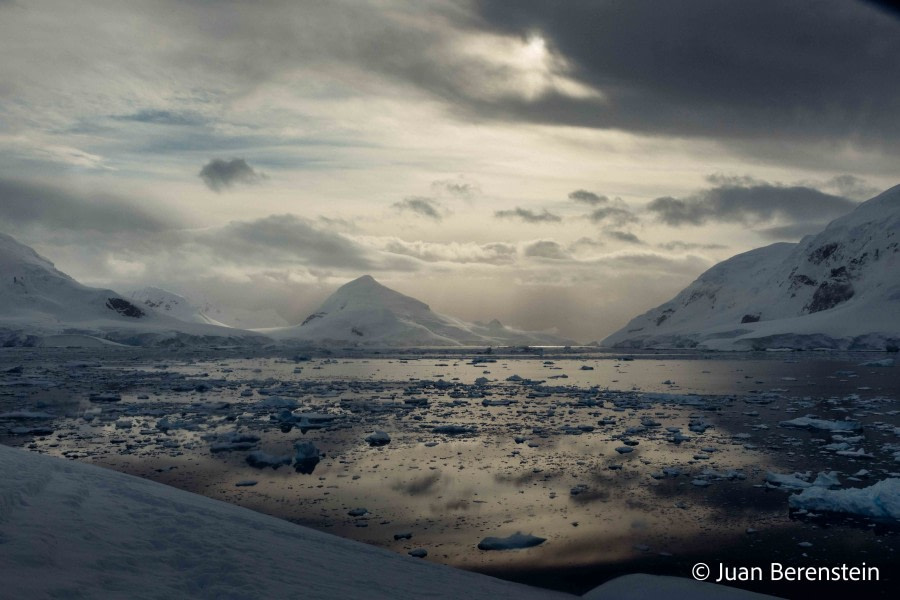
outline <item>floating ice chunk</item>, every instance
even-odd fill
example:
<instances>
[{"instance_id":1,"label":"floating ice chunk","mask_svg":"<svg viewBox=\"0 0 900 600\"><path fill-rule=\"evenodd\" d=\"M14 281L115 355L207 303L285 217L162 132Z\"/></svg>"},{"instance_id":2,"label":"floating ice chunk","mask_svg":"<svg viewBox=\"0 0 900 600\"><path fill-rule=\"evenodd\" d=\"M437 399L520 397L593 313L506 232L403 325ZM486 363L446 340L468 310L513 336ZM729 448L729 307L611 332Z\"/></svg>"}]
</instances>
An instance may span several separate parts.
<instances>
[{"instance_id":1,"label":"floating ice chunk","mask_svg":"<svg viewBox=\"0 0 900 600\"><path fill-rule=\"evenodd\" d=\"M738 470L730 470L722 472L710 468L706 468L701 474L700 477L709 480L711 479L716 480L722 479L733 480L742 480L746 479L746 475L742 472Z\"/></svg>"},{"instance_id":2,"label":"floating ice chunk","mask_svg":"<svg viewBox=\"0 0 900 600\"><path fill-rule=\"evenodd\" d=\"M517 402L515 400L507 399L489 400L491 399L482 399L482 405L486 407L495 406L508 406Z\"/></svg>"},{"instance_id":3,"label":"floating ice chunk","mask_svg":"<svg viewBox=\"0 0 900 600\"><path fill-rule=\"evenodd\" d=\"M810 472L787 475L767 472L766 477L766 482L770 488L775 487L788 490L797 490L806 489L812 487L820 487L826 489L837 487L841 485L837 477L837 472L833 471L827 472L819 472L814 481L810 482L811 474Z\"/></svg>"},{"instance_id":4,"label":"floating ice chunk","mask_svg":"<svg viewBox=\"0 0 900 600\"><path fill-rule=\"evenodd\" d=\"M311 442L304 442L298 441L294 443L295 453L295 462L294 466L296 471L303 474L312 474L316 466L321 461L321 451Z\"/></svg>"},{"instance_id":5,"label":"floating ice chunk","mask_svg":"<svg viewBox=\"0 0 900 600\"><path fill-rule=\"evenodd\" d=\"M349 516L356 517L360 517L365 515L370 512L365 508L360 507L360 508L351 509L348 513Z\"/></svg>"},{"instance_id":6,"label":"floating ice chunk","mask_svg":"<svg viewBox=\"0 0 900 600\"><path fill-rule=\"evenodd\" d=\"M40 411L18 410L20 411L15 411L0 413L0 420L44 420L53 419L57 416L46 412Z\"/></svg>"},{"instance_id":7,"label":"floating ice chunk","mask_svg":"<svg viewBox=\"0 0 900 600\"><path fill-rule=\"evenodd\" d=\"M713 426L701 419L695 419L690 421L689 426L689 430L698 433L704 433L708 429Z\"/></svg>"},{"instance_id":8,"label":"floating ice chunk","mask_svg":"<svg viewBox=\"0 0 900 600\"><path fill-rule=\"evenodd\" d=\"M298 405L298 401L293 398L287 398L276 395L271 395L256 404L257 408L267 409L278 408L296 408Z\"/></svg>"},{"instance_id":9,"label":"floating ice chunk","mask_svg":"<svg viewBox=\"0 0 900 600\"><path fill-rule=\"evenodd\" d=\"M255 468L261 469L267 467L277 469L281 466L286 465L290 465L292 461L291 455L285 455L279 456L266 453L262 451L253 451L246 458L247 464Z\"/></svg>"},{"instance_id":10,"label":"floating ice chunk","mask_svg":"<svg viewBox=\"0 0 900 600\"><path fill-rule=\"evenodd\" d=\"M849 432L861 430L862 426L860 422L847 420L843 421L820 419L813 415L806 415L806 416L780 422L779 426L787 428L794 428L825 431L840 432Z\"/></svg>"},{"instance_id":11,"label":"floating ice chunk","mask_svg":"<svg viewBox=\"0 0 900 600\"><path fill-rule=\"evenodd\" d=\"M841 484L837 477L837 471L831 471L829 472L820 472L812 484L815 487L820 487L830 489L840 488Z\"/></svg>"},{"instance_id":12,"label":"floating ice chunk","mask_svg":"<svg viewBox=\"0 0 900 600\"><path fill-rule=\"evenodd\" d=\"M837 455L853 458L874 459L874 455L865 452L862 448L859 448L855 450L841 450L836 452Z\"/></svg>"},{"instance_id":13,"label":"floating ice chunk","mask_svg":"<svg viewBox=\"0 0 900 600\"><path fill-rule=\"evenodd\" d=\"M377 447L386 445L391 442L391 437L385 432L376 430L375 432L367 436L365 440L370 446Z\"/></svg>"},{"instance_id":14,"label":"floating ice chunk","mask_svg":"<svg viewBox=\"0 0 900 600\"><path fill-rule=\"evenodd\" d=\"M811 487L789 498L789 505L792 509L850 514L877 519L900 521L900 478L891 478L876 483L866 488L831 490L819 487Z\"/></svg>"},{"instance_id":15,"label":"floating ice chunk","mask_svg":"<svg viewBox=\"0 0 900 600\"><path fill-rule=\"evenodd\" d=\"M791 489L796 490L808 488L812 485L808 480L810 477L810 472L802 473L795 473L791 475L780 474L771 472L767 472L765 477L768 487L776 487L784 489Z\"/></svg>"},{"instance_id":16,"label":"floating ice chunk","mask_svg":"<svg viewBox=\"0 0 900 600\"><path fill-rule=\"evenodd\" d=\"M450 424L448 425L441 425L432 428L432 432L435 433L449 435L460 435L473 434L477 432L477 428Z\"/></svg>"},{"instance_id":17,"label":"floating ice chunk","mask_svg":"<svg viewBox=\"0 0 900 600\"><path fill-rule=\"evenodd\" d=\"M615 451L619 453L619 454L623 454L630 453L634 451L634 448L629 446L622 446L615 448Z\"/></svg>"},{"instance_id":18,"label":"floating ice chunk","mask_svg":"<svg viewBox=\"0 0 900 600\"><path fill-rule=\"evenodd\" d=\"M869 367L893 367L895 363L894 359L890 358L886 358L886 359L870 361L862 363L858 366Z\"/></svg>"},{"instance_id":19,"label":"floating ice chunk","mask_svg":"<svg viewBox=\"0 0 900 600\"><path fill-rule=\"evenodd\" d=\"M113 393L101 393L91 394L89 397L89 401L94 402L117 402L122 400L121 395L117 393Z\"/></svg>"},{"instance_id":20,"label":"floating ice chunk","mask_svg":"<svg viewBox=\"0 0 900 600\"><path fill-rule=\"evenodd\" d=\"M849 450L851 446L845 442L838 442L836 443L829 444L822 447L826 450L838 452L836 451L842 451Z\"/></svg>"},{"instance_id":21,"label":"floating ice chunk","mask_svg":"<svg viewBox=\"0 0 900 600\"><path fill-rule=\"evenodd\" d=\"M210 451L214 453L233 451L250 450L260 441L260 437L254 434L244 434L232 433L220 437L218 442L214 443L210 446Z\"/></svg>"},{"instance_id":22,"label":"floating ice chunk","mask_svg":"<svg viewBox=\"0 0 900 600\"><path fill-rule=\"evenodd\" d=\"M547 539L528 534L524 534L517 532L505 538L493 537L486 537L477 545L478 549L485 550L504 550L521 549L533 547L541 544Z\"/></svg>"},{"instance_id":23,"label":"floating ice chunk","mask_svg":"<svg viewBox=\"0 0 900 600\"><path fill-rule=\"evenodd\" d=\"M584 484L578 484L570 489L570 495L575 496L580 494L588 490L588 486Z\"/></svg>"}]
</instances>

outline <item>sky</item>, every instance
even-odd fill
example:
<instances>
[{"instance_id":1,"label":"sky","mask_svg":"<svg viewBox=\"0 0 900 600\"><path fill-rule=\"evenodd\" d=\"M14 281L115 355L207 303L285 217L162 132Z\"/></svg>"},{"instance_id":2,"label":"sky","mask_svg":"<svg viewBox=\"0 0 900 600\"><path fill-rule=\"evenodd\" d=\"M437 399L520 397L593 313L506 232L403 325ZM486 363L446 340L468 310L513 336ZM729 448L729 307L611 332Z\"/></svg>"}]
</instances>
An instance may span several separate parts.
<instances>
[{"instance_id":1,"label":"sky","mask_svg":"<svg viewBox=\"0 0 900 600\"><path fill-rule=\"evenodd\" d=\"M556 332L581 342L597 341L678 292L714 263L767 243L798 240L900 180L900 16L885 3L847 0L726 2L719 0L351 0L82 0L0 0L0 230L26 243L83 283L119 290L120 294L151 284L227 308L273 309L290 322L299 322L341 284L364 274L455 317Z\"/></svg>"}]
</instances>

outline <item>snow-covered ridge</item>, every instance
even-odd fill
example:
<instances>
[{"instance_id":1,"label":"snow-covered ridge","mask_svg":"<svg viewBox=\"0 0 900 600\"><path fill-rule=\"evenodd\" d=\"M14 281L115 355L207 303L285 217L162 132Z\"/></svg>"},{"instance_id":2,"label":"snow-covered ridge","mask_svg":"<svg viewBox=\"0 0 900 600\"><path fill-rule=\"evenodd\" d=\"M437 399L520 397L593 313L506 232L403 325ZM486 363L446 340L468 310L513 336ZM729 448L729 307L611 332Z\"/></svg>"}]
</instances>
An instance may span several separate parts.
<instances>
[{"instance_id":1,"label":"snow-covered ridge","mask_svg":"<svg viewBox=\"0 0 900 600\"><path fill-rule=\"evenodd\" d=\"M601 343L607 347L694 347L728 350L762 349L775 347L885 350L900 344L900 186L895 186L830 223L819 235L807 236L797 244L780 243L749 251L715 265L670 301L639 316Z\"/></svg>"},{"instance_id":2,"label":"snow-covered ridge","mask_svg":"<svg viewBox=\"0 0 900 600\"><path fill-rule=\"evenodd\" d=\"M342 286L298 326L260 330L278 340L378 346L444 346L467 345L564 345L572 342L551 334L521 331L504 326L495 320L489 324L471 323L432 311L427 304L383 286L370 276L365 275Z\"/></svg>"},{"instance_id":3,"label":"snow-covered ridge","mask_svg":"<svg viewBox=\"0 0 900 600\"><path fill-rule=\"evenodd\" d=\"M156 287L149 286L138 290L133 291L128 294L130 300L138 306L146 306L160 313L165 314L186 322L195 323L202 323L223 326L228 326L209 317L200 306L194 304L186 298L173 292Z\"/></svg>"},{"instance_id":4,"label":"snow-covered ridge","mask_svg":"<svg viewBox=\"0 0 900 600\"><path fill-rule=\"evenodd\" d=\"M154 310L148 306L127 298L112 290L85 286L59 270L49 261L8 235L0 233L0 343L8 345L34 345L64 343L68 345L102 344L104 340L136 345L167 343L221 342L225 340L253 341L262 339L258 334L200 322L186 322Z\"/></svg>"},{"instance_id":5,"label":"snow-covered ridge","mask_svg":"<svg viewBox=\"0 0 900 600\"><path fill-rule=\"evenodd\" d=\"M314 600L366 599L471 598L526 600L572 599L576 596L521 585L424 561L320 532L236 506L121 473L0 445L0 522L4 539L0 549L0 573L4 595L13 598L77 597L104 598L306 598ZM599 600L649 597L746 599L765 598L750 592L678 578L637 575L616 579L589 592L584 598Z\"/></svg>"},{"instance_id":6,"label":"snow-covered ridge","mask_svg":"<svg viewBox=\"0 0 900 600\"><path fill-rule=\"evenodd\" d=\"M208 301L199 301L153 285L138 290L131 291L127 295L136 305L148 307L156 311L190 323L200 323L242 329L287 326L287 322L272 309L259 310L232 308L223 308Z\"/></svg>"}]
</instances>

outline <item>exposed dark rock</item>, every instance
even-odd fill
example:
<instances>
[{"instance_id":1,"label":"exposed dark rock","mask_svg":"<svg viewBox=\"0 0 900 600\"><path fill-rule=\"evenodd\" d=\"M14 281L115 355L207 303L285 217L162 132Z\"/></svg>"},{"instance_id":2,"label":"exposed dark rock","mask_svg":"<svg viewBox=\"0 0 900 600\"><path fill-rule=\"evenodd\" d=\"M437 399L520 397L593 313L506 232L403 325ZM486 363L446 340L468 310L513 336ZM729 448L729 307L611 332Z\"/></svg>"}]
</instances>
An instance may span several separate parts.
<instances>
[{"instance_id":1,"label":"exposed dark rock","mask_svg":"<svg viewBox=\"0 0 900 600\"><path fill-rule=\"evenodd\" d=\"M145 316L145 312L127 300L120 298L109 298L106 303L106 307L119 313L124 316L134 318L139 318Z\"/></svg>"},{"instance_id":2,"label":"exposed dark rock","mask_svg":"<svg viewBox=\"0 0 900 600\"><path fill-rule=\"evenodd\" d=\"M825 282L821 284L814 294L810 302L804 309L809 313L814 313L829 309L834 307L841 303L846 301L853 297L854 291L852 284L847 279L837 280L838 281Z\"/></svg>"},{"instance_id":3,"label":"exposed dark rock","mask_svg":"<svg viewBox=\"0 0 900 600\"><path fill-rule=\"evenodd\" d=\"M325 316L325 313L319 312L318 313L314 313L308 316L301 324L301 326L303 326L316 319Z\"/></svg>"},{"instance_id":4,"label":"exposed dark rock","mask_svg":"<svg viewBox=\"0 0 900 600\"><path fill-rule=\"evenodd\" d=\"M746 314L742 317L741 322L742 324L747 323L752 323L760 321L760 314Z\"/></svg>"},{"instance_id":5,"label":"exposed dark rock","mask_svg":"<svg viewBox=\"0 0 900 600\"><path fill-rule=\"evenodd\" d=\"M793 275L791 278L791 288L799 287L800 285L814 286L818 283L811 278L802 274L797 275Z\"/></svg>"},{"instance_id":6,"label":"exposed dark rock","mask_svg":"<svg viewBox=\"0 0 900 600\"><path fill-rule=\"evenodd\" d=\"M824 245L818 248L811 253L809 257L809 261L815 264L819 264L826 260L836 252L840 248L840 244L833 242Z\"/></svg>"},{"instance_id":7,"label":"exposed dark rock","mask_svg":"<svg viewBox=\"0 0 900 600\"><path fill-rule=\"evenodd\" d=\"M673 309L665 309L662 314L657 318L656 323L657 326L661 325L674 311Z\"/></svg>"}]
</instances>

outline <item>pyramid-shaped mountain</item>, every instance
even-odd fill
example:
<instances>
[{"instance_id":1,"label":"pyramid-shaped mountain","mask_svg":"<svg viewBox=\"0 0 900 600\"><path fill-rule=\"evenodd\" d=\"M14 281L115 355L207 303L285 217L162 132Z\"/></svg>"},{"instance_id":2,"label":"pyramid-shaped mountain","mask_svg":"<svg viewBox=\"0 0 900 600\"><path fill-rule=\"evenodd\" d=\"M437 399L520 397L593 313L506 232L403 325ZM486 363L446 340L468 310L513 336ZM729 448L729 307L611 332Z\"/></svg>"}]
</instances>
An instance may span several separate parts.
<instances>
[{"instance_id":1,"label":"pyramid-shaped mountain","mask_svg":"<svg viewBox=\"0 0 900 600\"><path fill-rule=\"evenodd\" d=\"M489 326L475 324L434 312L423 302L395 291L379 283L368 274L342 286L300 324L292 327L264 330L268 335L286 341L398 347L404 346L513 345L562 345L572 342L554 335L522 331L503 326L496 322Z\"/></svg>"}]
</instances>

